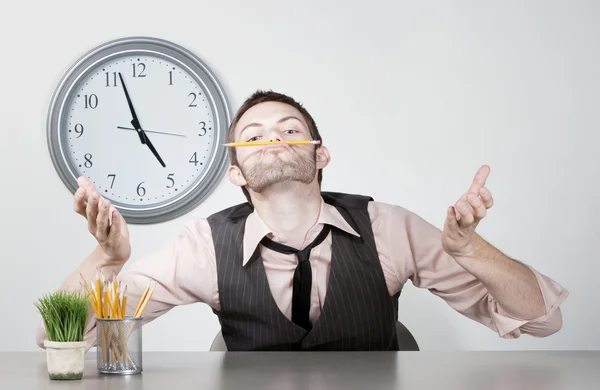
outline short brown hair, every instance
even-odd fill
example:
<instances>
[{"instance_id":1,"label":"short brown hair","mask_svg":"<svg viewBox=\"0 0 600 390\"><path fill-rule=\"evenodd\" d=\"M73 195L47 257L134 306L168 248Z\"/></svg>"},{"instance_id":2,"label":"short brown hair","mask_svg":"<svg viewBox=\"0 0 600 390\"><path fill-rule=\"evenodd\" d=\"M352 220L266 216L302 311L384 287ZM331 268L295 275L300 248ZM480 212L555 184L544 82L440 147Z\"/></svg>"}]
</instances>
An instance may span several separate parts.
<instances>
[{"instance_id":1,"label":"short brown hair","mask_svg":"<svg viewBox=\"0 0 600 390\"><path fill-rule=\"evenodd\" d=\"M249 97L245 101L237 111L229 127L227 137L227 142L234 142L234 130L242 116L252 107L261 103L268 102L278 102L290 105L298 110L304 118L307 124L312 140L318 140L322 143L322 139L317 126L314 120L307 110L301 104L291 97L271 90L267 91L257 90ZM237 154L235 148L229 148L229 159L231 165L238 165ZM252 202L249 193L245 187L241 187L243 192L251 206ZM318 170L318 182L321 186L322 178L322 169Z\"/></svg>"}]
</instances>

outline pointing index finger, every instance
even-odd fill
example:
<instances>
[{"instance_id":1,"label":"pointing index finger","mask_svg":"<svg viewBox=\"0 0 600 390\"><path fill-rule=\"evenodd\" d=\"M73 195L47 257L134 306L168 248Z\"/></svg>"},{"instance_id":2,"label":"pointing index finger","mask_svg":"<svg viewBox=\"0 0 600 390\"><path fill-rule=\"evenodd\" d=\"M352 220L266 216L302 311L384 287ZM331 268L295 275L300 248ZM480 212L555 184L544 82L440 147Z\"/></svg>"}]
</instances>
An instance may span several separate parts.
<instances>
[{"instance_id":1,"label":"pointing index finger","mask_svg":"<svg viewBox=\"0 0 600 390\"><path fill-rule=\"evenodd\" d=\"M483 187L485 186L487 178L488 178L490 171L490 167L486 165L483 165L478 171L475 176L472 184L469 190L469 192L473 192L477 194L479 194L479 190Z\"/></svg>"}]
</instances>

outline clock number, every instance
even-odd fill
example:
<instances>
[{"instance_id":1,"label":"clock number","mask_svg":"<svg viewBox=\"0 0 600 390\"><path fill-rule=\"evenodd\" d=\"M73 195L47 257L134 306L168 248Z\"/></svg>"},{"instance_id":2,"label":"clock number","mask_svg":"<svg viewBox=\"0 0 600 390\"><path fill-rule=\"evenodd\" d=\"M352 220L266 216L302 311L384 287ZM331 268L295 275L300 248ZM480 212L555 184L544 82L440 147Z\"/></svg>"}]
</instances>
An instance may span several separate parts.
<instances>
[{"instance_id":1,"label":"clock number","mask_svg":"<svg viewBox=\"0 0 600 390\"><path fill-rule=\"evenodd\" d=\"M193 93L193 92L188 95L189 96L193 97L192 98L192 100L190 104L189 103L189 107L197 107L197 103L196 105L195 102L197 97L196 93Z\"/></svg>"},{"instance_id":2,"label":"clock number","mask_svg":"<svg viewBox=\"0 0 600 390\"><path fill-rule=\"evenodd\" d=\"M112 72L112 87L117 87L117 72ZM106 78L106 87L110 87L110 74L109 72L105 72Z\"/></svg>"},{"instance_id":3,"label":"clock number","mask_svg":"<svg viewBox=\"0 0 600 390\"><path fill-rule=\"evenodd\" d=\"M137 187L137 192L138 196L142 197L145 196L146 192L146 189L141 185L145 182L141 182Z\"/></svg>"},{"instance_id":4,"label":"clock number","mask_svg":"<svg viewBox=\"0 0 600 390\"><path fill-rule=\"evenodd\" d=\"M171 177L175 174L172 173L167 176L167 180L168 180L173 184L169 185L171 186L167 185L167 188L171 188L174 187L175 183L174 179Z\"/></svg>"},{"instance_id":5,"label":"clock number","mask_svg":"<svg viewBox=\"0 0 600 390\"><path fill-rule=\"evenodd\" d=\"M196 167L198 163L197 157L197 153L195 151L194 153L190 159L189 162L194 164Z\"/></svg>"},{"instance_id":6,"label":"clock number","mask_svg":"<svg viewBox=\"0 0 600 390\"><path fill-rule=\"evenodd\" d=\"M79 123L75 125L74 130L78 135L76 138L77 138L81 137L84 131L83 125Z\"/></svg>"},{"instance_id":7,"label":"clock number","mask_svg":"<svg viewBox=\"0 0 600 390\"><path fill-rule=\"evenodd\" d=\"M202 121L198 124L202 126L199 133L199 136L203 136L206 135L207 131L206 127L206 123Z\"/></svg>"},{"instance_id":8,"label":"clock number","mask_svg":"<svg viewBox=\"0 0 600 390\"><path fill-rule=\"evenodd\" d=\"M90 153L88 153L84 155L85 162L84 165L87 168L91 168L93 165L91 160L92 156Z\"/></svg>"},{"instance_id":9,"label":"clock number","mask_svg":"<svg viewBox=\"0 0 600 390\"><path fill-rule=\"evenodd\" d=\"M85 94L87 95L84 95L85 103L85 107L86 109L89 108L95 109L97 107L98 103L98 98L95 94L89 95Z\"/></svg>"},{"instance_id":10,"label":"clock number","mask_svg":"<svg viewBox=\"0 0 600 390\"><path fill-rule=\"evenodd\" d=\"M173 85L173 76L172 71L169 71L169 85Z\"/></svg>"},{"instance_id":11,"label":"clock number","mask_svg":"<svg viewBox=\"0 0 600 390\"><path fill-rule=\"evenodd\" d=\"M116 174L110 174L109 173L108 178L112 178L111 184L110 187L112 190L116 176Z\"/></svg>"},{"instance_id":12,"label":"clock number","mask_svg":"<svg viewBox=\"0 0 600 390\"><path fill-rule=\"evenodd\" d=\"M133 77L147 77L145 76L147 75L143 74L146 68L145 64L143 63L138 63L136 64L132 64L133 72ZM136 75L136 66L139 67L141 66L141 70L138 75L137 73Z\"/></svg>"}]
</instances>

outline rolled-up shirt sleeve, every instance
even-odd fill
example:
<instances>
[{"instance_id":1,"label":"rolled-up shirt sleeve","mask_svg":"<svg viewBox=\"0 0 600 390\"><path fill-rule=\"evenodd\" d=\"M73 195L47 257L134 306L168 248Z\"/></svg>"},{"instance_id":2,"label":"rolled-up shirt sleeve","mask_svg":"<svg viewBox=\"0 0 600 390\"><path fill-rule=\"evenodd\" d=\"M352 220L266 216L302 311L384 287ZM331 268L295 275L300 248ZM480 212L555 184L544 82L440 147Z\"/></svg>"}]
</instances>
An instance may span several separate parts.
<instances>
[{"instance_id":1,"label":"rolled-up shirt sleeve","mask_svg":"<svg viewBox=\"0 0 600 390\"><path fill-rule=\"evenodd\" d=\"M526 320L514 317L506 313L481 282L463 268L449 255L443 250L441 242L442 231L414 213L401 207L378 202L370 202L369 209L376 244L390 295L397 293L409 279L415 287L424 288L441 298L456 311L490 328L503 338L518 338L522 333L538 337L545 337L558 331L562 326L561 303L568 297L568 291L553 280L528 266L536 276L545 304L545 313L538 318Z\"/></svg>"}]
</instances>

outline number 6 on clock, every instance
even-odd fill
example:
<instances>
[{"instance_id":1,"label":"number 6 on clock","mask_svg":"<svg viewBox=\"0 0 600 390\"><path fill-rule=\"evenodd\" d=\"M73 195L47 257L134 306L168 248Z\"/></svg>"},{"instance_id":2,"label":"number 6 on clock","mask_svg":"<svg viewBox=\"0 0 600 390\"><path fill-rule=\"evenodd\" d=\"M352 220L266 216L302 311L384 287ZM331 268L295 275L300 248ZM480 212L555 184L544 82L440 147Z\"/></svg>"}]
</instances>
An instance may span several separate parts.
<instances>
[{"instance_id":1,"label":"number 6 on clock","mask_svg":"<svg viewBox=\"0 0 600 390\"><path fill-rule=\"evenodd\" d=\"M47 134L49 153L57 173L62 181L73 194L77 187L76 177L85 176L92 181L100 193L118 209L128 223L139 224L156 223L176 218L191 210L209 196L225 175L227 164L226 149L220 145L226 142L226 131L231 119L230 108L224 91L211 69L189 50L177 44L157 38L135 37L110 41L98 46L78 59L61 79L52 97L48 115ZM150 140L167 167L158 163L142 139Z\"/></svg>"}]
</instances>

